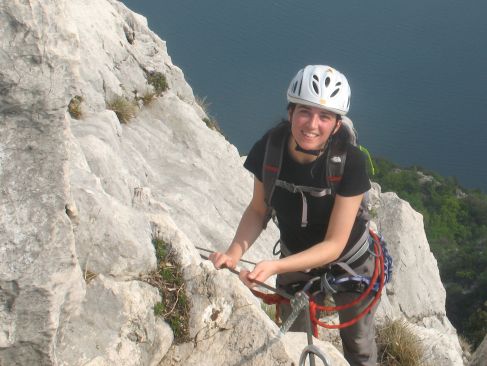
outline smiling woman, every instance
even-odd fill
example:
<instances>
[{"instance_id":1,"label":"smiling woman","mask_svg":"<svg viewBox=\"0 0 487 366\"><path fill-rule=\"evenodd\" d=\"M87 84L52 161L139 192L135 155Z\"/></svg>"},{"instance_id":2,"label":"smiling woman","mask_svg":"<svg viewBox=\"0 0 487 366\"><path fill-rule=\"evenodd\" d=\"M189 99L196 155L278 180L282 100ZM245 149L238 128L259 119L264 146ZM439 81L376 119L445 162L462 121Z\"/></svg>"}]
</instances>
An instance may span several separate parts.
<instances>
[{"instance_id":1,"label":"smiling woman","mask_svg":"<svg viewBox=\"0 0 487 366\"><path fill-rule=\"evenodd\" d=\"M233 268L261 233L273 211L279 224L281 257L277 260L265 260L256 264L252 271L244 270L240 271L240 280L249 287L255 286L256 281L264 282L273 275L277 275L277 287L284 292L293 294L302 289L303 283L316 277L334 274L345 264L357 276L370 276L374 271L375 258L367 249L369 245L368 217L361 204L365 192L371 188L366 171L365 158L357 147L340 139L341 120L348 111L350 100L350 90L346 77L329 66L309 65L299 71L290 83L287 93L289 119L267 133L252 148L244 165L254 176L254 187L252 199L242 216L234 238L226 252L211 253L210 258L216 268ZM345 357L352 365L375 366L377 357L374 336L375 293L346 290L332 294L336 303L343 306L339 311L340 321L348 325L340 330ZM277 135L282 140L279 168L268 161ZM291 326L291 331L308 331L307 314L303 312ZM337 183L332 184L325 176L332 170L331 165L342 163L339 176L333 176ZM290 304L281 304L280 309L284 320L291 317L292 310ZM269 185L268 170L275 172L274 186ZM337 156L336 146L344 146ZM360 301L359 305L351 308L351 304Z\"/></svg>"}]
</instances>

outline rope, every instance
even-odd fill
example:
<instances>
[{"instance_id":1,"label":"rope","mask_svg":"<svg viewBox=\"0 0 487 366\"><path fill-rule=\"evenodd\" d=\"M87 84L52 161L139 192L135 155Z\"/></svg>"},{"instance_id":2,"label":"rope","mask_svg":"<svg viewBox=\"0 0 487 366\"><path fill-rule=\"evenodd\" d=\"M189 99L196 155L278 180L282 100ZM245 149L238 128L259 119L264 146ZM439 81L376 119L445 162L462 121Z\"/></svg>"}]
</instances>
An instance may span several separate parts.
<instances>
[{"instance_id":1,"label":"rope","mask_svg":"<svg viewBox=\"0 0 487 366\"><path fill-rule=\"evenodd\" d=\"M342 329L351 326L367 314L378 301L380 298L384 284L384 260L379 239L375 233L371 232L374 238L374 251L376 255L374 274L372 279L368 287L365 292L351 303L340 306L325 306L317 305L314 301L310 301L310 315L313 326L313 333L316 337L318 336L317 325L321 326L328 329ZM349 321L338 324L330 324L322 322L316 317L316 310L327 311L336 311L352 307L368 295L376 282L378 275L379 269L380 267L380 281L379 288L370 304L360 313Z\"/></svg>"},{"instance_id":2,"label":"rope","mask_svg":"<svg viewBox=\"0 0 487 366\"><path fill-rule=\"evenodd\" d=\"M374 241L375 266L373 275L368 287L360 296L350 303L338 306L328 306L318 305L311 297L309 302L310 316L313 328L313 333L316 338L318 335L317 325L321 326L328 329L341 329L351 326L367 314L379 300L384 286L384 260L379 238L375 233L371 231ZM379 288L371 302L365 309L352 319L346 322L338 324L331 324L325 323L319 320L316 315L318 311L324 311L331 312L338 311L350 308L356 305L367 297L372 290L378 278L380 279ZM276 305L276 322L279 318L279 304L290 304L289 299L285 298L278 294L266 294L252 289L251 292L257 297L261 299L268 305Z\"/></svg>"},{"instance_id":3,"label":"rope","mask_svg":"<svg viewBox=\"0 0 487 366\"><path fill-rule=\"evenodd\" d=\"M367 314L379 300L384 286L385 279L384 258L379 239L376 233L371 230L370 233L374 239L374 243L375 265L373 275L369 284L366 290L352 302L347 304L336 306L328 306L318 305L311 297L309 300L309 309L310 317L313 329L313 336L318 337L318 325L328 329L341 329L351 326ZM367 297L372 290L378 278L380 279L379 287L373 299L367 307L355 317L346 322L338 324L331 324L325 323L319 320L316 315L318 311L324 311L331 312L338 311L350 308L356 305ZM276 323L279 319L279 304L290 304L290 296L277 289L271 287L265 284L258 282L259 285L274 292L275 293L264 293L251 288L251 292L257 297L263 300L266 305L276 305ZM228 268L237 275L238 271ZM201 255L204 259L208 259L208 257ZM197 249L205 250L202 247Z\"/></svg>"}]
</instances>

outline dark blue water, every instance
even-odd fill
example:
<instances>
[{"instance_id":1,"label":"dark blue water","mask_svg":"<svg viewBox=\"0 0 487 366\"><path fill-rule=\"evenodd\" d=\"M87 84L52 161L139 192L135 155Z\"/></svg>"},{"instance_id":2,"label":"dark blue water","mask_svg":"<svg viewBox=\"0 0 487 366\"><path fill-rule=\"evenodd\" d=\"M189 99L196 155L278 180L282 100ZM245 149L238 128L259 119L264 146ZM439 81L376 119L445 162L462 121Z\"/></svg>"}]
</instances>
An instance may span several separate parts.
<instances>
[{"instance_id":1,"label":"dark blue water","mask_svg":"<svg viewBox=\"0 0 487 366\"><path fill-rule=\"evenodd\" d=\"M280 0L205 0L149 1L123 0L129 8L147 17L151 29L167 42L168 50L175 64L182 68L196 95L207 98L210 103L210 112L217 120L229 140L244 154L264 131L285 114L285 94L289 81L301 66L317 63L332 65L346 75L352 88L351 116L359 132L360 141L373 155L385 157L401 165L418 165L446 176L455 176L464 187L481 189L487 192L487 170L485 166L487 127L487 1L419 0L404 1L382 0L366 1Z\"/></svg>"}]
</instances>

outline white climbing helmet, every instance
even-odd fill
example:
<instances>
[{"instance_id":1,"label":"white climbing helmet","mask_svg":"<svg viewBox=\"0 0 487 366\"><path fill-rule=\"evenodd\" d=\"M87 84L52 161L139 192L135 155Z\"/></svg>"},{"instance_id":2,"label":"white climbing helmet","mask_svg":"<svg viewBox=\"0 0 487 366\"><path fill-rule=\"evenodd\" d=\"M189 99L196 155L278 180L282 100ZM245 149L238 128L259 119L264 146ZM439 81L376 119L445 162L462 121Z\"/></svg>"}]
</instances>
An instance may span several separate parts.
<instances>
[{"instance_id":1,"label":"white climbing helmet","mask_svg":"<svg viewBox=\"0 0 487 366\"><path fill-rule=\"evenodd\" d=\"M322 65L309 65L299 71L292 80L287 91L287 100L292 103L303 104L328 110L341 115L345 115L349 111L351 91L347 80L345 76L330 66Z\"/></svg>"}]
</instances>

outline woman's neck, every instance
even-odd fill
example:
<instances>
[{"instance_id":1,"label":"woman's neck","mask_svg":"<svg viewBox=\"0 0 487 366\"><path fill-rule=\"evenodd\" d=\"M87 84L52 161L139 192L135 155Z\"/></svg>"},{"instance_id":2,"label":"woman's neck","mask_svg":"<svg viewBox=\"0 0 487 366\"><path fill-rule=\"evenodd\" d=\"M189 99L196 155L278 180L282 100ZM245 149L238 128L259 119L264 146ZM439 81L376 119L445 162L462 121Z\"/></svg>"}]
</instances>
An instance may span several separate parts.
<instances>
[{"instance_id":1,"label":"woman's neck","mask_svg":"<svg viewBox=\"0 0 487 366\"><path fill-rule=\"evenodd\" d=\"M321 156L323 152L319 155L317 156L310 154L309 154L296 150L297 144L293 137L291 135L288 141L288 151L292 159L299 163L303 164L307 164L311 163Z\"/></svg>"}]
</instances>

